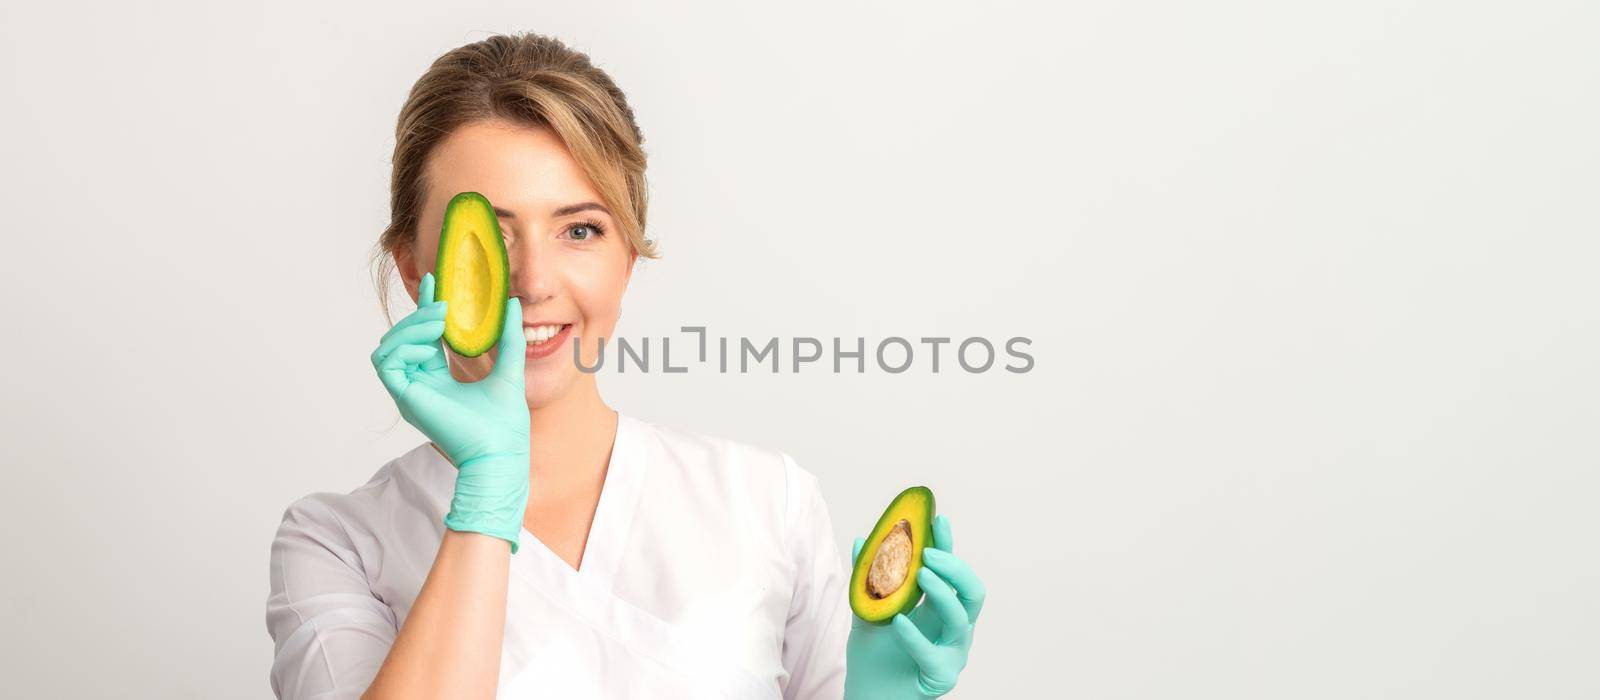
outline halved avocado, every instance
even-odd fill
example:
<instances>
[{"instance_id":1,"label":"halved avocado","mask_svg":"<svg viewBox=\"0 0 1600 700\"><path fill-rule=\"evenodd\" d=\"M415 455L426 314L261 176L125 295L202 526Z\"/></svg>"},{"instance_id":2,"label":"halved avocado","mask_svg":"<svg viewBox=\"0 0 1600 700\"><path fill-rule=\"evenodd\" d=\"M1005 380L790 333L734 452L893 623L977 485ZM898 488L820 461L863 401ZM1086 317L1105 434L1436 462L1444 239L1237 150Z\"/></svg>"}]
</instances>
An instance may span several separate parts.
<instances>
[{"instance_id":1,"label":"halved avocado","mask_svg":"<svg viewBox=\"0 0 1600 700\"><path fill-rule=\"evenodd\" d=\"M493 207L484 196L476 192L462 192L451 199L445 212L436 261L436 300L447 301L443 338L450 348L462 356L476 357L491 349L503 333L509 286L509 262L504 242Z\"/></svg>"},{"instance_id":2,"label":"halved avocado","mask_svg":"<svg viewBox=\"0 0 1600 700\"><path fill-rule=\"evenodd\" d=\"M902 491L888 506L865 541L852 571L849 590L850 605L855 614L867 622L886 624L897 614L911 611L923 595L915 577L922 566L922 548L932 545L932 523L936 513L934 496L929 488L916 486Z\"/></svg>"}]
</instances>

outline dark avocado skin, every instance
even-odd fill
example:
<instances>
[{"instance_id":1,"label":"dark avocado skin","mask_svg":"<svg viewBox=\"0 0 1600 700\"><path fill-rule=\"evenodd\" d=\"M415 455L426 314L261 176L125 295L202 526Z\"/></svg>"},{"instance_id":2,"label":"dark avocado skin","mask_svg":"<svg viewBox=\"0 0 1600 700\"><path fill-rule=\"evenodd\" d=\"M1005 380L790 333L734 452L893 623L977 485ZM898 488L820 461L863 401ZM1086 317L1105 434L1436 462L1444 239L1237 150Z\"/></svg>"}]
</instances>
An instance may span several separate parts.
<instances>
[{"instance_id":1,"label":"dark avocado skin","mask_svg":"<svg viewBox=\"0 0 1600 700\"><path fill-rule=\"evenodd\" d=\"M877 625L887 625L896 614L907 613L916 607L923 594L915 578L922 564L922 547L932 546L932 522L936 512L935 500L931 490L923 486L915 486L903 490L886 508L863 545L859 556L852 569L848 595L852 611L863 620ZM892 608L880 605L876 609L871 605L876 602L867 594L866 581L873 557L883 539L900 519L906 519L911 527L913 559L904 586L893 595L905 595L901 604Z\"/></svg>"},{"instance_id":2,"label":"dark avocado skin","mask_svg":"<svg viewBox=\"0 0 1600 700\"><path fill-rule=\"evenodd\" d=\"M435 277L438 283L436 299L449 301L451 296L465 292L474 284L480 283L487 287L491 300L503 296L495 290L507 290L509 282L509 260L493 207L487 198L476 192L462 192L453 197L446 207L436 260ZM501 337L506 317L505 305L489 303L487 322L470 335L453 324L447 311L444 340L454 352L465 357L476 357L490 350ZM464 245L484 248L488 256L489 280L457 280L449 271L451 258L462 250ZM473 236L471 223L481 224L488 234L482 237ZM469 223L467 217L478 219Z\"/></svg>"}]
</instances>

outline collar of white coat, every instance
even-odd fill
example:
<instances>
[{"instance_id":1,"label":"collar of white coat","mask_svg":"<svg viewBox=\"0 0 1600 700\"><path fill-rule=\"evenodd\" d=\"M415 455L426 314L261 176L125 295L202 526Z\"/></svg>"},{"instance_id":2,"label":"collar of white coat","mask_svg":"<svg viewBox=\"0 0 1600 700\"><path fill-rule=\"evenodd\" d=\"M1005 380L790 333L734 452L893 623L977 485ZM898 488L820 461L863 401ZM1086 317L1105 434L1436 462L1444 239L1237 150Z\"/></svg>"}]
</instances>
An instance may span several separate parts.
<instances>
[{"instance_id":1,"label":"collar of white coat","mask_svg":"<svg viewBox=\"0 0 1600 700\"><path fill-rule=\"evenodd\" d=\"M575 570L524 527L520 530L519 551L513 558L512 569L535 586L548 591L568 589L576 584L591 591L610 592L631 527L654 440L652 425L618 410L616 432L601 492L579 568ZM435 494L439 506L448 509L457 470L430 443L424 442L414 453L431 462Z\"/></svg>"},{"instance_id":2,"label":"collar of white coat","mask_svg":"<svg viewBox=\"0 0 1600 700\"><path fill-rule=\"evenodd\" d=\"M613 585L625 550L650 464L658 458L659 442L654 426L619 411L617 430L601 493L579 570L575 570L525 528L521 528L518 553L512 557L510 568L514 583L508 594L508 614L518 605L516 580L567 610L593 628L621 644L698 684L699 691L693 697L759 698L773 700L780 697L773 683L703 656L695 643L674 625L613 595ZM502 680L515 677L527 661L518 655L516 638L521 628L508 628L506 642L510 655L502 662ZM440 506L446 508L453 488L454 468L426 443L422 449L449 475Z\"/></svg>"},{"instance_id":3,"label":"collar of white coat","mask_svg":"<svg viewBox=\"0 0 1600 700\"><path fill-rule=\"evenodd\" d=\"M609 593L618 570L635 514L652 442L651 426L618 410L616 433L599 499L586 542L579 569L575 570L525 528L521 529L519 551L531 554L530 560L523 563L537 566L512 566L524 575L538 578L532 583L548 590L552 586L564 587L580 582L585 588Z\"/></svg>"}]
</instances>

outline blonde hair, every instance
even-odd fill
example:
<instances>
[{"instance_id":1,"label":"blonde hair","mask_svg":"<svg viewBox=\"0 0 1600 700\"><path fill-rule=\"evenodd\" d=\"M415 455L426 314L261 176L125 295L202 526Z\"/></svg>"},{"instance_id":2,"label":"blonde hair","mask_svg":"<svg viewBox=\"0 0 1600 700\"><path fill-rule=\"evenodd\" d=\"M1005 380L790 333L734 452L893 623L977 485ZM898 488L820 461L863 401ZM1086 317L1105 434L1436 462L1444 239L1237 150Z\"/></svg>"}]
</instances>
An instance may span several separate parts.
<instances>
[{"instance_id":1,"label":"blonde hair","mask_svg":"<svg viewBox=\"0 0 1600 700\"><path fill-rule=\"evenodd\" d=\"M551 127L600 193L630 249L645 258L660 257L655 242L644 237L647 205L643 136L623 93L605 72L593 65L588 56L551 37L530 33L494 36L452 50L438 58L414 84L399 114L391 179L391 220L371 254L377 267L373 277L386 320L392 324L388 293L393 254L416 241L419 215L426 193L425 163L433 148L462 124L479 120L502 119L525 125Z\"/></svg>"}]
</instances>

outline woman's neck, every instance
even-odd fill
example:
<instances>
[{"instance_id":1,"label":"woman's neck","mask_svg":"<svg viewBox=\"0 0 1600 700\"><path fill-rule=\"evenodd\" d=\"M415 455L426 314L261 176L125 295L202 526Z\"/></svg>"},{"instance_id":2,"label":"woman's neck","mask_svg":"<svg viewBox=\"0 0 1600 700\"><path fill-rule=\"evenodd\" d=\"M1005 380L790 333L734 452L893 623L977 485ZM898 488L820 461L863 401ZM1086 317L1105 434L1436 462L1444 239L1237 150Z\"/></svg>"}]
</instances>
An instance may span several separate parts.
<instances>
[{"instance_id":1,"label":"woman's neck","mask_svg":"<svg viewBox=\"0 0 1600 700\"><path fill-rule=\"evenodd\" d=\"M602 478L616 437L618 414L603 402L591 375L581 380L561 398L531 411L530 438L531 477L557 489L591 482Z\"/></svg>"}]
</instances>

